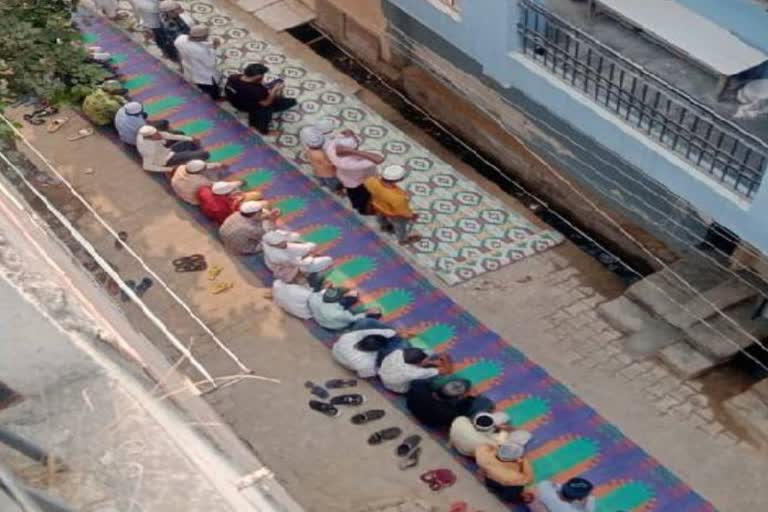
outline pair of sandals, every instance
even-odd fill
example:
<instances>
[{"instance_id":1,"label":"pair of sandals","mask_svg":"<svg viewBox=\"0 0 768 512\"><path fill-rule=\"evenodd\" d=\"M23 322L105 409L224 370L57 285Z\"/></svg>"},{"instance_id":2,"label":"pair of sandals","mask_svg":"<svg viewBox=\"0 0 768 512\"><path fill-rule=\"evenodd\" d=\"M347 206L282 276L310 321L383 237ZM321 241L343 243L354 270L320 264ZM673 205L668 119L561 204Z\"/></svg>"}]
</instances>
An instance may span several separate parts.
<instances>
[{"instance_id":1,"label":"pair of sandals","mask_svg":"<svg viewBox=\"0 0 768 512\"><path fill-rule=\"evenodd\" d=\"M316 384L311 381L305 382L305 388L309 389L311 394L325 401L331 394L325 389L339 389L357 386L357 380L353 379L331 379L325 382L325 387Z\"/></svg>"},{"instance_id":2,"label":"pair of sandals","mask_svg":"<svg viewBox=\"0 0 768 512\"><path fill-rule=\"evenodd\" d=\"M54 106L45 106L35 110L31 113L27 114L24 114L23 119L29 123L33 125L41 125L45 123L45 118L57 114L60 110Z\"/></svg>"},{"instance_id":3,"label":"pair of sandals","mask_svg":"<svg viewBox=\"0 0 768 512\"><path fill-rule=\"evenodd\" d=\"M144 277L138 284L132 280L126 280L125 283L128 287L132 289L136 295L140 298L152 287L154 283L152 279L148 277ZM126 303L129 299L128 295L124 292L121 292L121 299Z\"/></svg>"},{"instance_id":4,"label":"pair of sandals","mask_svg":"<svg viewBox=\"0 0 768 512\"><path fill-rule=\"evenodd\" d=\"M202 254L193 254L195 255L181 257L171 260L176 272L197 272L206 270L208 267L205 258Z\"/></svg>"},{"instance_id":5,"label":"pair of sandals","mask_svg":"<svg viewBox=\"0 0 768 512\"><path fill-rule=\"evenodd\" d=\"M398 466L402 471L418 465L421 453L421 449L420 445L422 438L418 435L412 435L405 438L395 449L395 453L399 459ZM369 437L368 442L369 445L378 445L390 440L398 439L402 433L401 429L397 427L392 427L376 432Z\"/></svg>"},{"instance_id":6,"label":"pair of sandals","mask_svg":"<svg viewBox=\"0 0 768 512\"><path fill-rule=\"evenodd\" d=\"M357 394L346 394L331 398L330 402L323 402L316 400L310 400L309 405L310 408L323 414L330 417L338 417L341 413L337 406L357 406L361 405L366 401L364 396Z\"/></svg>"},{"instance_id":7,"label":"pair of sandals","mask_svg":"<svg viewBox=\"0 0 768 512\"><path fill-rule=\"evenodd\" d=\"M432 491L436 492L453 485L457 479L456 475L451 470L443 468L428 471L420 475L420 480L428 485Z\"/></svg>"}]
</instances>

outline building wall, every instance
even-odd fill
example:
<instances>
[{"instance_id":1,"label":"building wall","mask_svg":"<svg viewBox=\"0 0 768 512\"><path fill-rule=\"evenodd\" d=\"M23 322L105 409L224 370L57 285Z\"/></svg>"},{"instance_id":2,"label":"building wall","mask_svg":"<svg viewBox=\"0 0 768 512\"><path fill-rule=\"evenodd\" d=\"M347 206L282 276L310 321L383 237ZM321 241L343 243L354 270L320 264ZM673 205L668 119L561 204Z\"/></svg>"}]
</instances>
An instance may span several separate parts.
<instances>
[{"instance_id":1,"label":"building wall","mask_svg":"<svg viewBox=\"0 0 768 512\"><path fill-rule=\"evenodd\" d=\"M486 79L487 85L502 95L537 127L538 131L522 133L525 140L581 182L595 189L609 199L621 194L621 204L628 204L624 211L654 233L673 244L675 235L662 232L675 222L691 228L699 223L693 210L724 225L762 251L768 253L768 232L762 221L768 211L768 186L763 188L750 203L708 179L706 175L635 131L517 53L516 3L503 0L463 1L457 18L438 10L429 0L384 0L385 12L395 33L399 31L438 54L463 72ZM539 135L542 131L561 141L567 151L556 151ZM684 199L693 207L680 211L680 198Z\"/></svg>"}]
</instances>

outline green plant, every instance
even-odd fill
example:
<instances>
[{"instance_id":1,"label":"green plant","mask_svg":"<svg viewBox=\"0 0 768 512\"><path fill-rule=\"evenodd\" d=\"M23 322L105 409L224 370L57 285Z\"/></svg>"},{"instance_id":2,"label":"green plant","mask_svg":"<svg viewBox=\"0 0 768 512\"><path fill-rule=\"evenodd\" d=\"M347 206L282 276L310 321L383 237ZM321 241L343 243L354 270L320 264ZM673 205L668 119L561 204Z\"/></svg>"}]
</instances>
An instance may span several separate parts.
<instances>
[{"instance_id":1,"label":"green plant","mask_svg":"<svg viewBox=\"0 0 768 512\"><path fill-rule=\"evenodd\" d=\"M0 99L9 102L24 96L34 96L54 103L80 100L94 87L108 76L108 72L99 65L87 62L88 54L81 41L81 35L72 19L73 0L1 0L0 5L0 74Z\"/></svg>"}]
</instances>

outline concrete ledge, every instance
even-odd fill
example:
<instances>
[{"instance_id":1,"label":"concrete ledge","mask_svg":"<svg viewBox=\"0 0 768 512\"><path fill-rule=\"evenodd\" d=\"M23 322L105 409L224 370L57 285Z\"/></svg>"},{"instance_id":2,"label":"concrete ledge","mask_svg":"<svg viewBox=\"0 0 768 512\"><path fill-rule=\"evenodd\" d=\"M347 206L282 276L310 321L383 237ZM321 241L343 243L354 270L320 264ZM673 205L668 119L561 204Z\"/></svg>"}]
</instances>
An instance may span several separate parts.
<instances>
[{"instance_id":1,"label":"concrete ledge","mask_svg":"<svg viewBox=\"0 0 768 512\"><path fill-rule=\"evenodd\" d=\"M747 431L750 436L762 447L768 446L768 403L761 395L763 391L758 392L754 387L728 400L723 403L725 410L738 425Z\"/></svg>"},{"instance_id":2,"label":"concrete ledge","mask_svg":"<svg viewBox=\"0 0 768 512\"><path fill-rule=\"evenodd\" d=\"M659 359L672 369L673 371L685 380L696 378L712 368L716 366L716 362L712 360L705 355L695 349L685 341L680 341L664 348L658 354Z\"/></svg>"},{"instance_id":3,"label":"concrete ledge","mask_svg":"<svg viewBox=\"0 0 768 512\"><path fill-rule=\"evenodd\" d=\"M611 301L606 302L598 306L597 311L600 316L613 327L618 330L625 333L636 333L642 331L649 324L653 323L654 319L648 312L631 300L624 296L621 296Z\"/></svg>"}]
</instances>

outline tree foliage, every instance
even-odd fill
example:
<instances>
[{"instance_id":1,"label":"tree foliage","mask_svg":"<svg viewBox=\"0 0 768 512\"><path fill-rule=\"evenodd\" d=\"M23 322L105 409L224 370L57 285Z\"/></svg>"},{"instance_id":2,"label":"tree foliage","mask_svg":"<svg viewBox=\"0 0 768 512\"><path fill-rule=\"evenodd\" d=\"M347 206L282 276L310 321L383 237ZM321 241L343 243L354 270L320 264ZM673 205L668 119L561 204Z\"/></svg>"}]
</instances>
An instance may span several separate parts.
<instances>
[{"instance_id":1,"label":"tree foliage","mask_svg":"<svg viewBox=\"0 0 768 512\"><path fill-rule=\"evenodd\" d=\"M97 84L107 78L108 72L98 65L86 62L88 54L81 42L81 34L73 22L72 16L75 0L0 0L0 101L9 102L21 97L33 96L53 102L80 100Z\"/></svg>"}]
</instances>

